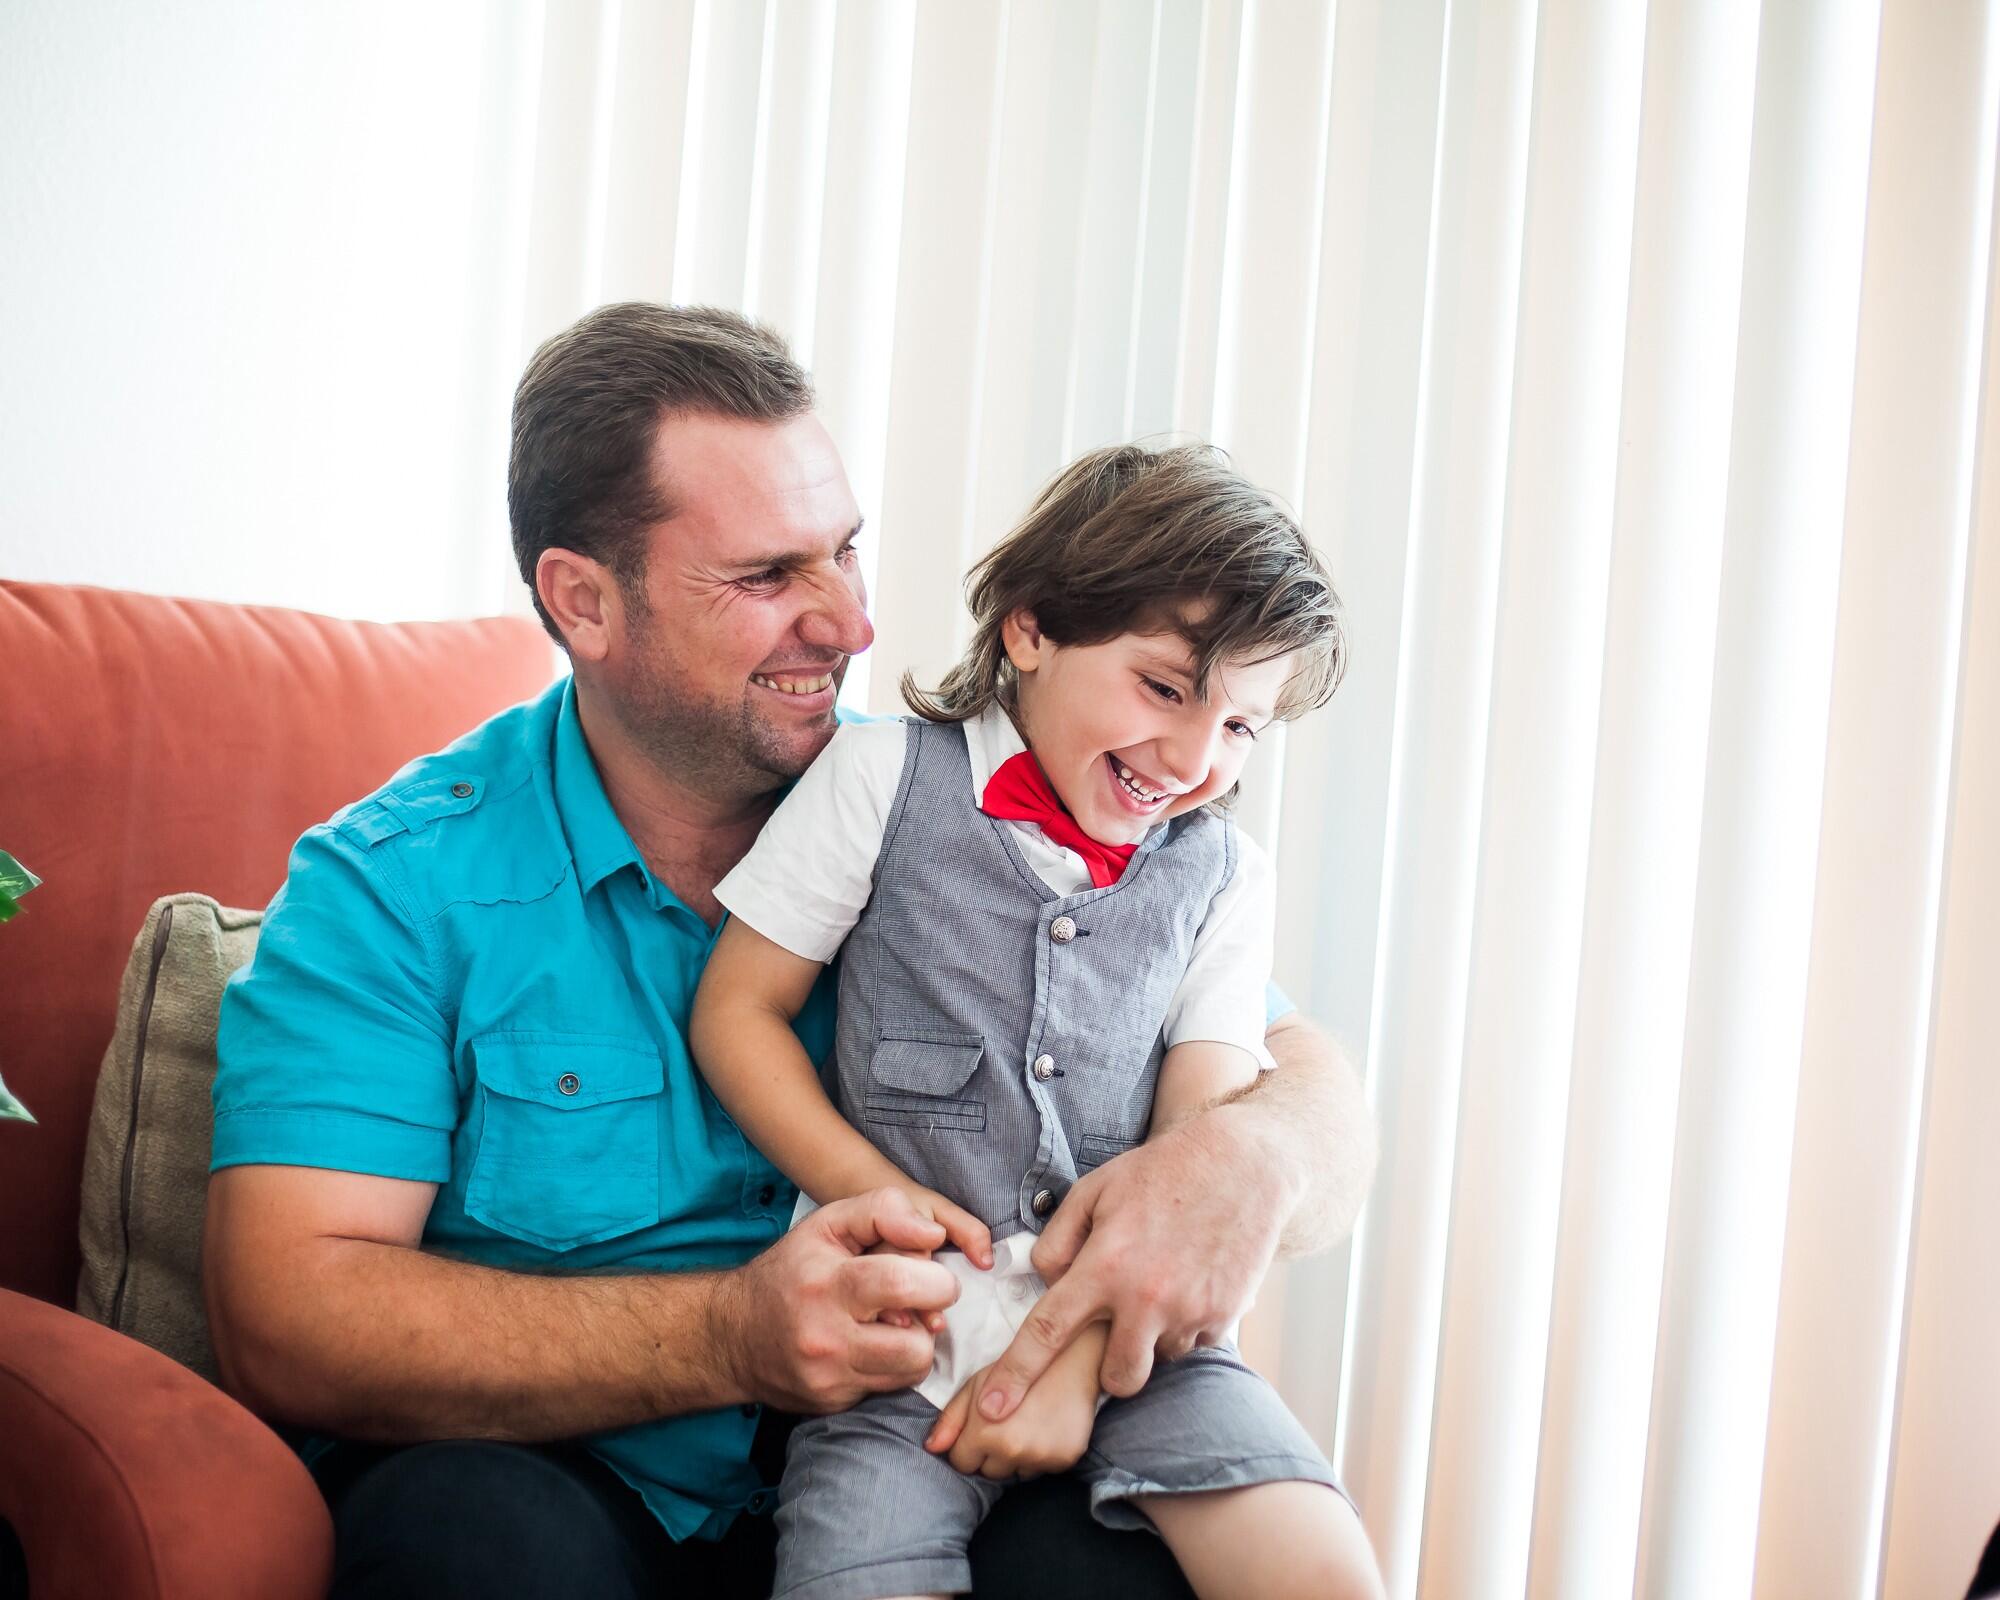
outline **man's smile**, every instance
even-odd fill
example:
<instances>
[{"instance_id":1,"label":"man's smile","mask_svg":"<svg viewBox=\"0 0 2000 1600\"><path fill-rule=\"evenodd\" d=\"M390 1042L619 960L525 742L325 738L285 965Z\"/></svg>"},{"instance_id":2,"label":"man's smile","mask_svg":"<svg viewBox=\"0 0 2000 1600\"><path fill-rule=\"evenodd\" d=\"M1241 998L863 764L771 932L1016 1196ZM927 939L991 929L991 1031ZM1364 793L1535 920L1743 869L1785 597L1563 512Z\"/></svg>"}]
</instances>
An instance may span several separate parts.
<instances>
[{"instance_id":1,"label":"man's smile","mask_svg":"<svg viewBox=\"0 0 2000 1600\"><path fill-rule=\"evenodd\" d=\"M790 695L810 695L822 692L830 688L835 680L831 672L813 676L774 675L752 674L751 681L762 687Z\"/></svg>"}]
</instances>

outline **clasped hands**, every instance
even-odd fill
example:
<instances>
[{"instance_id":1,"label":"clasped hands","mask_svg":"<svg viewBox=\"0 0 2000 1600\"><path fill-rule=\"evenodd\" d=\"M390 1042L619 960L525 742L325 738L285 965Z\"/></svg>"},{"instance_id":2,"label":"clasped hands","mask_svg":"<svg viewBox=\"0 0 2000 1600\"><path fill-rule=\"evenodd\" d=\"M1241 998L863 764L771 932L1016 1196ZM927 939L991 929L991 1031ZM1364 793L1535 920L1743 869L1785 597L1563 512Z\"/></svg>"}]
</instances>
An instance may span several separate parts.
<instances>
[{"instance_id":1,"label":"clasped hands","mask_svg":"<svg viewBox=\"0 0 2000 1600\"><path fill-rule=\"evenodd\" d=\"M974 1376L947 1405L926 1443L960 1469L993 1478L1060 1470L1074 1463L1088 1445L1098 1394L1131 1395L1144 1386L1156 1355L1169 1360L1217 1339L1242 1315L1276 1249L1286 1199L1268 1165L1229 1138L1226 1108L1185 1123L1088 1173L1075 1184L1033 1248L1032 1264L1051 1285L1001 1358ZM930 1370L932 1331L957 1295L957 1281L929 1255L950 1241L982 1267L993 1261L984 1226L936 1193L906 1184L822 1206L745 1271L751 1298L735 1328L751 1365L745 1385L759 1397L798 1411L842 1410L866 1393L911 1386Z\"/></svg>"}]
</instances>

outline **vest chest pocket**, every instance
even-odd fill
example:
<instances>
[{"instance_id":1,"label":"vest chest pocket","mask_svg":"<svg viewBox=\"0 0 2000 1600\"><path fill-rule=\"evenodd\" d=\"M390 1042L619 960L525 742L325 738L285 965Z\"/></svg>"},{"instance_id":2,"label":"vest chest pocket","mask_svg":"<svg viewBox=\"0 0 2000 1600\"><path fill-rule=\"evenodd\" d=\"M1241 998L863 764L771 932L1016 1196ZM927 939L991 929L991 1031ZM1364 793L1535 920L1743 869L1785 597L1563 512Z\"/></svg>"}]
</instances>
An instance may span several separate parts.
<instances>
[{"instance_id":1,"label":"vest chest pocket","mask_svg":"<svg viewBox=\"0 0 2000 1600\"><path fill-rule=\"evenodd\" d=\"M867 1122L971 1132L982 1132L987 1122L985 1101L965 1094L985 1049L983 1035L956 1033L929 1033L880 1039L870 1060L870 1081L863 1108Z\"/></svg>"},{"instance_id":2,"label":"vest chest pocket","mask_svg":"<svg viewBox=\"0 0 2000 1600\"><path fill-rule=\"evenodd\" d=\"M498 1232L557 1252L651 1226L659 1218L660 1097L665 1083L659 1050L645 1040L570 1034L509 1033L472 1040L483 1121L465 1192L466 1213Z\"/></svg>"},{"instance_id":3,"label":"vest chest pocket","mask_svg":"<svg viewBox=\"0 0 2000 1600\"><path fill-rule=\"evenodd\" d=\"M1079 1137L1074 1153L1079 1174L1086 1172L1139 1145L1141 1139L1101 1134L1083 1134Z\"/></svg>"}]
</instances>

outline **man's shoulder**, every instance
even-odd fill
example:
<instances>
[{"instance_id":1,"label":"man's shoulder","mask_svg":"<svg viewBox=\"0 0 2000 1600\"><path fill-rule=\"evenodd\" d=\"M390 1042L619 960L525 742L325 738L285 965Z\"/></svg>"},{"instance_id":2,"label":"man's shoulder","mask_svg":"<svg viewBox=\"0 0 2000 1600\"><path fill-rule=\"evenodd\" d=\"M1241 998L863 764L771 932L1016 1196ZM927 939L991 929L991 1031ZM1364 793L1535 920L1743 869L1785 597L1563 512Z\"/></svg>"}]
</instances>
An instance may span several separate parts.
<instances>
[{"instance_id":1,"label":"man's shoulder","mask_svg":"<svg viewBox=\"0 0 2000 1600\"><path fill-rule=\"evenodd\" d=\"M542 893L561 877L563 852L545 798L555 718L562 691L560 684L542 696L504 710L440 750L410 761L377 790L342 808L313 832L331 834L370 858L387 858L422 901L439 902L485 888L511 900L532 879Z\"/></svg>"}]
</instances>

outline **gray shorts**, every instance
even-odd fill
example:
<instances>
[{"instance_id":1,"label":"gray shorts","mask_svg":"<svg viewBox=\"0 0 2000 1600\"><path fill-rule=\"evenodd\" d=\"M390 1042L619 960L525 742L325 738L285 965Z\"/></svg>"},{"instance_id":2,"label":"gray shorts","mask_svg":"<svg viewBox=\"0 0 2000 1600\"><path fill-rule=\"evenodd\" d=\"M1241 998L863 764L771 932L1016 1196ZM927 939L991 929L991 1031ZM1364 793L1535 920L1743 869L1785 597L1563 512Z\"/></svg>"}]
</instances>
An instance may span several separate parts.
<instances>
[{"instance_id":1,"label":"gray shorts","mask_svg":"<svg viewBox=\"0 0 2000 1600\"><path fill-rule=\"evenodd\" d=\"M967 1592L972 1586L967 1544L1005 1485L962 1474L922 1445L939 1412L912 1389L869 1397L847 1412L803 1421L791 1436L776 1516L779 1539L775 1600L873 1600L894 1595ZM1272 1388L1228 1347L1212 1347L1158 1366L1139 1395L1107 1402L1098 1415L1090 1447L1073 1470L1089 1486L1092 1515L1109 1528L1140 1529L1152 1526L1129 1501L1135 1496L1209 1491L1275 1481L1306 1480L1342 1491L1326 1459Z\"/></svg>"}]
</instances>

